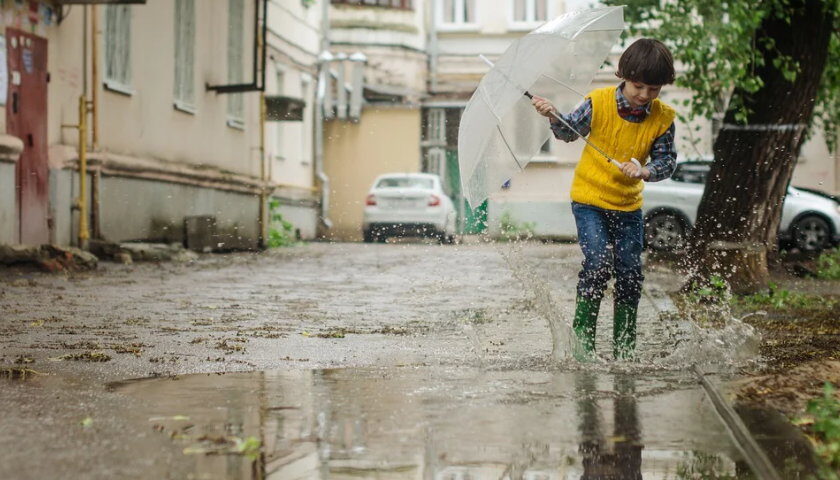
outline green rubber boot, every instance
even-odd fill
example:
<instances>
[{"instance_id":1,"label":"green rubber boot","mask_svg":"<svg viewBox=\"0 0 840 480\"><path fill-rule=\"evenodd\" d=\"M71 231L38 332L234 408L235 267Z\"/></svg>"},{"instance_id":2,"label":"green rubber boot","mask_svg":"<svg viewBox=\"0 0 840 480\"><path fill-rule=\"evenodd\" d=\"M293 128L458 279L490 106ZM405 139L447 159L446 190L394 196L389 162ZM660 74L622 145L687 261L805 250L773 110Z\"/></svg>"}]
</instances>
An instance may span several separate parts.
<instances>
[{"instance_id":1,"label":"green rubber boot","mask_svg":"<svg viewBox=\"0 0 840 480\"><path fill-rule=\"evenodd\" d=\"M595 350L595 338L597 321L600 305L600 300L593 300L578 296L576 300L576 306L573 324L573 329L577 338L576 347L574 350L574 357L579 361L584 361L592 358Z\"/></svg>"},{"instance_id":2,"label":"green rubber boot","mask_svg":"<svg viewBox=\"0 0 840 480\"><path fill-rule=\"evenodd\" d=\"M615 303L614 308L614 323L613 328L614 332L614 357L617 359L628 360L633 358L636 344L636 333L637 305L631 304Z\"/></svg>"}]
</instances>

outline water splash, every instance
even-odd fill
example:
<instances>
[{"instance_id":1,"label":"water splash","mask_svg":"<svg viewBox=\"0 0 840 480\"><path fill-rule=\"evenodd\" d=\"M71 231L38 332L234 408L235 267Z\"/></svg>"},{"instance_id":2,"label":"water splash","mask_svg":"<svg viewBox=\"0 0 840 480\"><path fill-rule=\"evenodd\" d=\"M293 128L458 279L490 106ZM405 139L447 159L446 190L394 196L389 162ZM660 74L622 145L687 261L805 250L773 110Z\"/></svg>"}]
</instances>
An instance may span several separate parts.
<instances>
[{"instance_id":1,"label":"water splash","mask_svg":"<svg viewBox=\"0 0 840 480\"><path fill-rule=\"evenodd\" d=\"M527 263L522 254L524 242L514 241L506 244L496 244L497 250L503 258L514 276L533 297L535 310L547 322L552 338L552 358L554 362L563 363L572 359L577 342L567 315L557 305L551 293L551 285L536 274L534 268ZM507 245L506 250L502 245Z\"/></svg>"}]
</instances>

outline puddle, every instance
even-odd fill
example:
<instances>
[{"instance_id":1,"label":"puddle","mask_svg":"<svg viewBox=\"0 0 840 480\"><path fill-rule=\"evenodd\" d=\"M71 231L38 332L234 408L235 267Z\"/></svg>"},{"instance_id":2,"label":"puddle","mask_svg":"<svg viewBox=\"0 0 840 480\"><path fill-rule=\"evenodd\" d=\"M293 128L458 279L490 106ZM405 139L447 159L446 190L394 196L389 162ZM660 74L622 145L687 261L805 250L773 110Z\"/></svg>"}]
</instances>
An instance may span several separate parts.
<instances>
[{"instance_id":1,"label":"puddle","mask_svg":"<svg viewBox=\"0 0 840 480\"><path fill-rule=\"evenodd\" d=\"M515 479L546 480L576 478L636 479L641 478L751 478L729 438L700 389L678 384L673 376L639 379L629 375L587 372L493 371L469 368L394 368L303 370L194 375L127 381L110 385L112 390L139 400L148 410L134 413L149 420L147 441L167 443L195 460L193 478L339 479L376 478L453 480L458 479ZM259 440L260 450L247 449Z\"/></svg>"}]
</instances>

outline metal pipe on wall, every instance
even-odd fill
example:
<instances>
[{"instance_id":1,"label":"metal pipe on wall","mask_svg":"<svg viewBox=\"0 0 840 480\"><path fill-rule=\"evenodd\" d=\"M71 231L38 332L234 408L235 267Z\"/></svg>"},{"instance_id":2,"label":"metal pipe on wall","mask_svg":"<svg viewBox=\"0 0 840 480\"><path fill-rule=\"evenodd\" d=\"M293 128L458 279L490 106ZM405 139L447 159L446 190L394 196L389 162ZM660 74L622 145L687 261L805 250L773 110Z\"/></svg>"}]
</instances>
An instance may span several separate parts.
<instances>
[{"instance_id":1,"label":"metal pipe on wall","mask_svg":"<svg viewBox=\"0 0 840 480\"><path fill-rule=\"evenodd\" d=\"M99 63L98 46L98 7L95 5L91 5L91 84L91 149L95 152L98 148L98 101L99 79L99 71L98 67Z\"/></svg>"},{"instance_id":2,"label":"metal pipe on wall","mask_svg":"<svg viewBox=\"0 0 840 480\"><path fill-rule=\"evenodd\" d=\"M315 174L320 184L321 197L320 202L320 221L325 229L329 229L333 226L329 216L329 205L330 179L323 170L324 126L324 99L330 78L329 73L329 63L332 59L332 55L328 51L330 46L329 29L329 12L330 4L329 0L321 0L322 16L322 23L321 30L322 34L321 53L318 58L318 82L315 101L314 124L314 152Z\"/></svg>"},{"instance_id":3,"label":"metal pipe on wall","mask_svg":"<svg viewBox=\"0 0 840 480\"><path fill-rule=\"evenodd\" d=\"M268 229L270 221L268 217L270 213L267 205L268 199L268 181L266 173L265 137L266 117L266 109L265 96L264 92L260 92L259 99L259 106L260 110L259 117L259 144L260 172L261 186L260 190L259 221L259 231L258 246L261 248L267 248Z\"/></svg>"}]
</instances>

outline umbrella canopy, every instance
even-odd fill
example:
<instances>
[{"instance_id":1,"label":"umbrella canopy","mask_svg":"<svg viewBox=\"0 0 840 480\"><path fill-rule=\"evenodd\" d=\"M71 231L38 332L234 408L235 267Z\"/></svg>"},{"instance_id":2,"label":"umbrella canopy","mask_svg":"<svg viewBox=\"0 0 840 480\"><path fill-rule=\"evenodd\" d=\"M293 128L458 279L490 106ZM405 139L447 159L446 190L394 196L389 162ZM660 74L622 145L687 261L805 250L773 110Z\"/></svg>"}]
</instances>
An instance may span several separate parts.
<instances>
[{"instance_id":1,"label":"umbrella canopy","mask_svg":"<svg viewBox=\"0 0 840 480\"><path fill-rule=\"evenodd\" d=\"M571 12L550 21L511 44L481 81L466 107L460 122L458 145L459 163L463 192L472 207L476 207L526 165L552 135L546 118L536 113L529 99L523 95L526 91L547 98L562 112L569 112L588 91L590 83L624 29L623 6L590 9Z\"/></svg>"}]
</instances>

